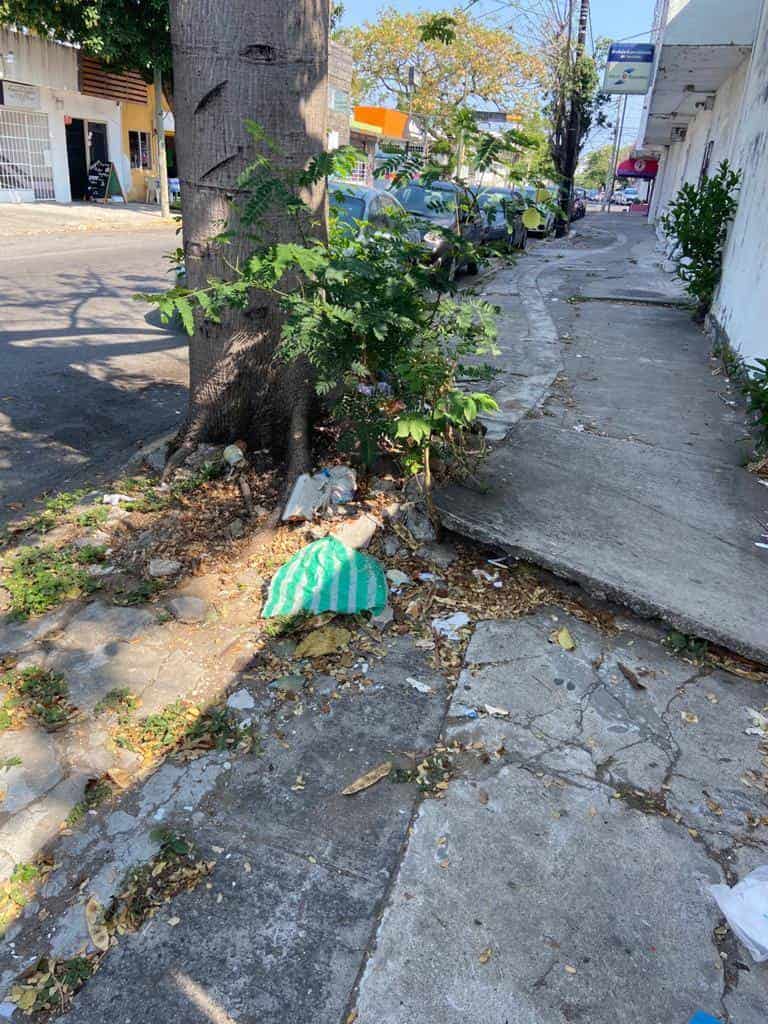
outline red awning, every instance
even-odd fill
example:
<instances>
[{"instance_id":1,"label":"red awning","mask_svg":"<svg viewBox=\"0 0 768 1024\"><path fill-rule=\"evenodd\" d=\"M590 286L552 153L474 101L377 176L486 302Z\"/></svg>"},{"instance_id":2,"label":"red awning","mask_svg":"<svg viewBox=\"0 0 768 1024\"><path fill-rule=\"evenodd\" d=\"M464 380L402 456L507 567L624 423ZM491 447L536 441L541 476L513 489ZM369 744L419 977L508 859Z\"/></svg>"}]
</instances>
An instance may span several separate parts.
<instances>
[{"instance_id":1,"label":"red awning","mask_svg":"<svg viewBox=\"0 0 768 1024\"><path fill-rule=\"evenodd\" d=\"M616 173L617 177L622 178L627 178L654 179L658 172L658 161L654 159L637 158L623 161L618 165Z\"/></svg>"}]
</instances>

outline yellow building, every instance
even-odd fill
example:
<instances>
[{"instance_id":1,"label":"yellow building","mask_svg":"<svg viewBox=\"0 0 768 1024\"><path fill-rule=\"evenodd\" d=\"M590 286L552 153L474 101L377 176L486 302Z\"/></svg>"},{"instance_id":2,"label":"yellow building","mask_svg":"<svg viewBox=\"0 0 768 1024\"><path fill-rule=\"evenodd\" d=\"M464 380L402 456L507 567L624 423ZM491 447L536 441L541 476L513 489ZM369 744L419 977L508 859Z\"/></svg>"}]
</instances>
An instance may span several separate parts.
<instances>
[{"instance_id":1,"label":"yellow building","mask_svg":"<svg viewBox=\"0 0 768 1024\"><path fill-rule=\"evenodd\" d=\"M151 202L156 201L158 170L157 140L154 121L155 99L154 88L149 84L146 88L146 99L144 103L124 102L122 114L122 148L129 162L131 183L127 195L128 201ZM163 96L165 131L169 179L176 179L175 140L173 115Z\"/></svg>"}]
</instances>

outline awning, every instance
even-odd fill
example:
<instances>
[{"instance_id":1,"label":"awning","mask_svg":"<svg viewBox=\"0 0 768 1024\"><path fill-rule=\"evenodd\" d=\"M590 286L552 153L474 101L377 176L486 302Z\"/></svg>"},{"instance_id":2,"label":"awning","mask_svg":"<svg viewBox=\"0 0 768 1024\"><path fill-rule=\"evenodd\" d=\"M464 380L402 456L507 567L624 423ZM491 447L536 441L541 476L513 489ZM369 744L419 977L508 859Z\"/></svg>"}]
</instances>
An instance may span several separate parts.
<instances>
[{"instance_id":1,"label":"awning","mask_svg":"<svg viewBox=\"0 0 768 1024\"><path fill-rule=\"evenodd\" d=\"M638 178L648 180L653 179L657 176L658 170L658 161L654 159L637 158L623 161L618 165L616 172L616 176L620 178Z\"/></svg>"}]
</instances>

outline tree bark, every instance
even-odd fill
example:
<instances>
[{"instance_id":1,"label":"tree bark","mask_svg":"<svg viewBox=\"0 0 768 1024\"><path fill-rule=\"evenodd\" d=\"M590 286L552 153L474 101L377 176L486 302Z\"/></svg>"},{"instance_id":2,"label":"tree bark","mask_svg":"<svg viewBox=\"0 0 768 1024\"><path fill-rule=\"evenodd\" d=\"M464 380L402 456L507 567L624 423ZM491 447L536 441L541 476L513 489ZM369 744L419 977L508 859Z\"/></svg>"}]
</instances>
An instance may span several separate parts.
<instances>
[{"instance_id":1,"label":"tree bark","mask_svg":"<svg viewBox=\"0 0 768 1024\"><path fill-rule=\"evenodd\" d=\"M189 288L204 288L209 277L231 278L230 265L242 260L253 250L253 242L239 235L225 248L210 241L226 227L232 212L229 200L238 196L237 178L255 157L255 143L245 127L246 118L257 122L277 149L276 163L290 171L302 169L326 145L329 0L294 0L280 5L264 0L171 0L176 138L181 185L185 263ZM202 440L223 442L241 439L287 463L292 474L308 469L311 384L307 363L283 365L275 358L282 322L281 311L273 294L253 293L246 309L225 311L220 324L198 320L190 345L190 401L188 418L176 442L186 451ZM268 212L259 226L260 242L303 242L300 224L282 210ZM325 230L325 188L319 185L304 197L310 208L313 234Z\"/></svg>"}]
</instances>

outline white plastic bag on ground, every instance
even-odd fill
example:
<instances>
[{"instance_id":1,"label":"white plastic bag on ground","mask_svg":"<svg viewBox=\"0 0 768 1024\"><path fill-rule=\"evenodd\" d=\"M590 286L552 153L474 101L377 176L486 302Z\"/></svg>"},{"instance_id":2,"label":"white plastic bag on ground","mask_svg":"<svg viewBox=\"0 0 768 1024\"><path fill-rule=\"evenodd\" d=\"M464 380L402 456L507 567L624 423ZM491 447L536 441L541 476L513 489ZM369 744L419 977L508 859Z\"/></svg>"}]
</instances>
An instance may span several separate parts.
<instances>
[{"instance_id":1,"label":"white plastic bag on ground","mask_svg":"<svg viewBox=\"0 0 768 1024\"><path fill-rule=\"evenodd\" d=\"M713 885L708 887L734 933L744 944L756 962L768 961L768 866L760 866L732 888L725 885Z\"/></svg>"}]
</instances>

